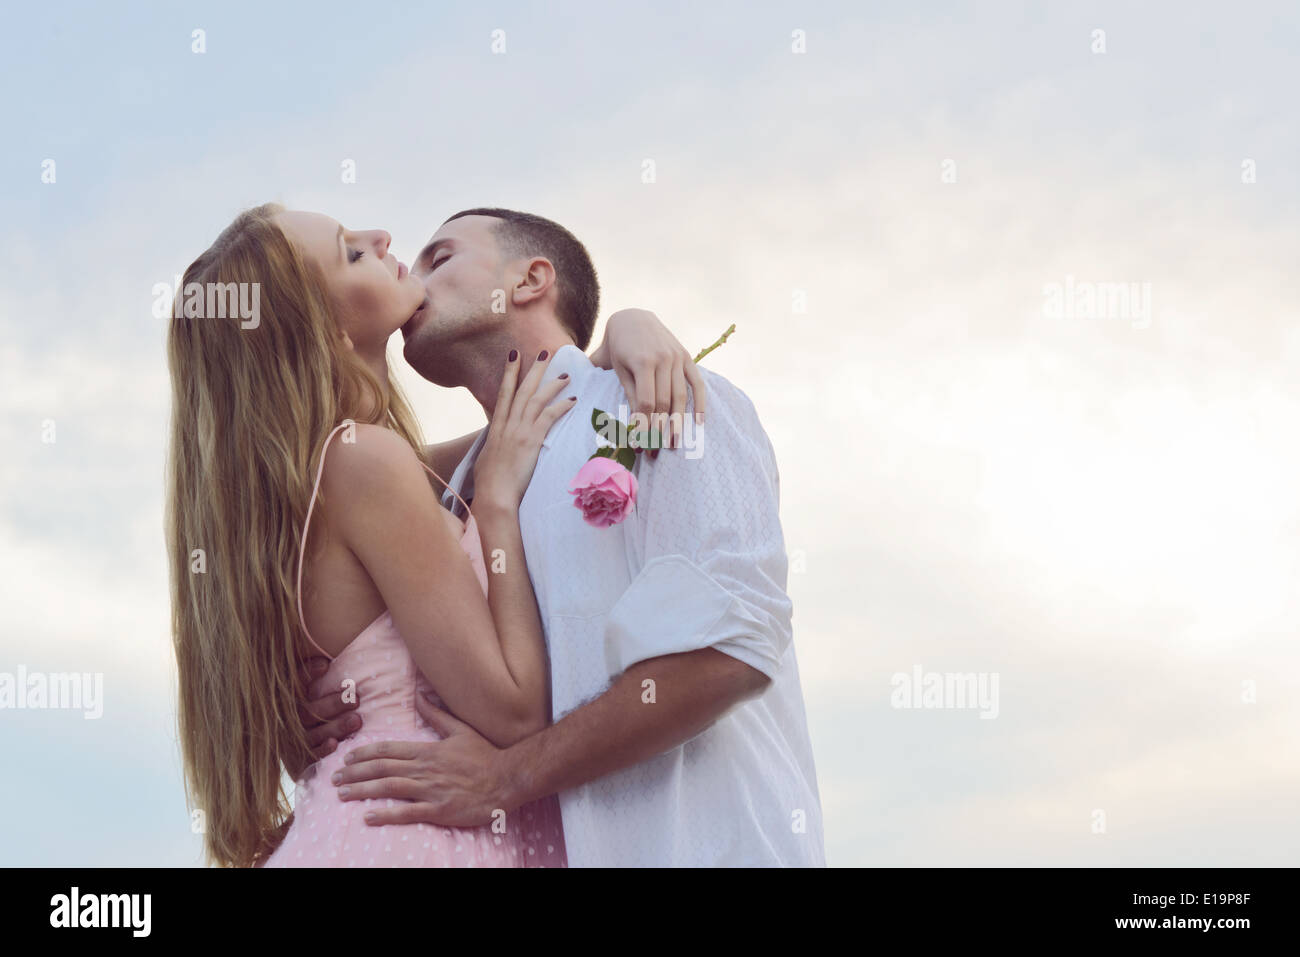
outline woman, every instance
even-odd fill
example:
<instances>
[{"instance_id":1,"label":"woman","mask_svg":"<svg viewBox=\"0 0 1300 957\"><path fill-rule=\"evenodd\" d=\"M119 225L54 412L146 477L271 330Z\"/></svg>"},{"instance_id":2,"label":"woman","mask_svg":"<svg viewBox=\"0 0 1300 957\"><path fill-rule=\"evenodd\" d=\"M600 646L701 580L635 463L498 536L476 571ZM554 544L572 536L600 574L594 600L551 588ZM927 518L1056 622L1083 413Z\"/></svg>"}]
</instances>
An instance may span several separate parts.
<instances>
[{"instance_id":1,"label":"woman","mask_svg":"<svg viewBox=\"0 0 1300 957\"><path fill-rule=\"evenodd\" d=\"M475 507L464 525L438 504L412 412L386 368L385 343L423 303L420 281L399 267L386 248L362 267L351 257L323 256L305 229L309 219L271 204L242 213L187 270L182 285L258 283L258 319L173 317L167 344L173 391L167 527L172 571L173 633L179 673L179 722L190 801L202 814L208 859L223 866L565 866L558 802L553 795L485 828L366 827L363 802L338 802L328 781L343 753L315 760L299 708L306 691L299 663L316 654L331 659L328 677L359 696L366 729L378 739L438 740L414 711L415 695L431 690L452 710L502 747L539 730L549 719L547 659L538 611L526 568L516 512L547 429L569 409L561 378L538 388L548 357L542 355L521 379L519 356L502 357L506 371L487 442L476 464ZM635 351L661 355L685 351L642 313L625 320L637 328ZM465 448L464 437L424 451L435 465ZM293 818L282 785L282 768L299 776ZM479 532L494 545L493 565L508 572L487 576ZM668 410L662 388L655 405Z\"/></svg>"}]
</instances>

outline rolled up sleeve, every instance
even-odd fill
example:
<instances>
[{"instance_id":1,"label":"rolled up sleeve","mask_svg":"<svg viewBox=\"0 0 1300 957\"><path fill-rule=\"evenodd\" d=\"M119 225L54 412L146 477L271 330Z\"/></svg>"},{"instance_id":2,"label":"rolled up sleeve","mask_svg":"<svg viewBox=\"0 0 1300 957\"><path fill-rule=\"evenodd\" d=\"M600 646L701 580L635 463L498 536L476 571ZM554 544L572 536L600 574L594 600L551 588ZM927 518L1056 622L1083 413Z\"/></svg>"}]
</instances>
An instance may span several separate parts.
<instances>
[{"instance_id":1,"label":"rolled up sleeve","mask_svg":"<svg viewBox=\"0 0 1300 957\"><path fill-rule=\"evenodd\" d=\"M611 678L644 659L714 647L774 679L792 639L792 604L786 592L787 560L779 515L779 476L772 447L747 396L720 376L703 369L709 389L708 423L694 427L694 449L671 449L638 463L638 498L626 539L633 582L610 612L605 631L606 662Z\"/></svg>"}]
</instances>

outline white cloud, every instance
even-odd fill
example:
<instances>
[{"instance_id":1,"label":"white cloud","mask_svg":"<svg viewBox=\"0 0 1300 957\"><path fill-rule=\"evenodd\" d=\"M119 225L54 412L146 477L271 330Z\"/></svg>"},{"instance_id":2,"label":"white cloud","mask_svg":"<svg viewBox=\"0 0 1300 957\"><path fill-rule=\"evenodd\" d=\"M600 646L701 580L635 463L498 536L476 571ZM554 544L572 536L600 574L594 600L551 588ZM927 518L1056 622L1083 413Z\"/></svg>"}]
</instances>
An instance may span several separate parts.
<instances>
[{"instance_id":1,"label":"white cloud","mask_svg":"<svg viewBox=\"0 0 1300 957\"><path fill-rule=\"evenodd\" d=\"M150 288L185 267L239 208L272 198L390 231L407 258L450 211L484 203L530 208L568 224L594 251L605 291L603 312L634 304L655 309L692 349L710 343L733 320L738 333L705 361L753 397L779 454L787 545L807 563L791 580L800 660L835 863L1263 863L1294 847L1294 826L1278 811L1300 782L1285 749L1295 718L1297 521L1297 361L1294 188L1279 175L1294 140L1270 85L1246 94L1247 80L1295 72L1277 57L1212 66L1178 54L1179 25L1157 46L1155 22L1117 7L1108 17L1112 58L1074 57L1070 23L1040 23L1028 43L999 21L904 31L887 23L812 26L807 58L784 54L785 22L770 11L733 36L708 84L703 60L646 74L605 72L604 89L526 57L496 62L455 46L421 61L383 62L323 116L282 111L225 154L173 151L130 175L68 231L9 221L0 246L14 267L0 294L7 343L0 352L0 530L6 658L103 669L134 703L112 734L148 729L133 764L105 764L101 740L61 725L48 748L95 769L103 783L82 848L135 798L137 776L155 783L154 810L184 822L174 748L165 748L172 691L161 524L161 472L168 396L160 323L149 316ZM1005 675L1000 719L892 711L887 676L918 663L935 670L999 670ZM1153 324L1045 318L1042 285L1065 278L1152 283ZM453 436L482 424L468 395L441 393L404 372L429 437ZM131 860L182 860L193 842L137 821ZM1264 174L1254 187L1237 179L1240 156L1258 154ZM40 794L0 805L9 820L39 812ZM528 77L561 113L529 111ZM1109 835L1087 831L1092 808L1111 808ZM1240 680L1260 680L1260 705L1237 701ZM1198 88L1224 86L1202 124ZM337 181L343 157L358 159L359 183ZM58 421L57 445L40 443L42 419ZM958 183L942 184L939 163L956 159ZM658 182L640 182L642 159L656 159ZM1223 40L1234 51L1249 30L1237 23ZM794 290L807 293L807 313L791 311Z\"/></svg>"}]
</instances>

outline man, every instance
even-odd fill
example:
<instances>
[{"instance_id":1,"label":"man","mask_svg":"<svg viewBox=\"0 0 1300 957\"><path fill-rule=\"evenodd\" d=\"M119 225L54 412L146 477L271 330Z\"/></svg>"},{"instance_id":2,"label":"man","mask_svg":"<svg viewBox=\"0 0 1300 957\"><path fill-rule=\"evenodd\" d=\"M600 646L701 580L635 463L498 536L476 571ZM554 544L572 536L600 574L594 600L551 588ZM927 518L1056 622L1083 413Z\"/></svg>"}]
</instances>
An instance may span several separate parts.
<instances>
[{"instance_id":1,"label":"man","mask_svg":"<svg viewBox=\"0 0 1300 957\"><path fill-rule=\"evenodd\" d=\"M507 749L497 749L466 724L422 701L419 710L443 737L438 743L382 742L356 749L334 783L348 786L347 799L405 798L366 815L371 823L427 822L447 826L481 825L530 801L559 792L570 866L824 866L821 810L791 631L791 604L785 592L787 565L778 513L778 474L771 445L748 398L722 377L703 369L709 397L706 426L689 417L670 428L677 447L637 461L638 496L633 512L621 523L600 529L586 523L567 488L598 444L591 416L596 408L628 421L630 403L615 373L595 367L584 354L595 324L599 296L596 275L584 246L565 229L540 217L499 209L475 209L454 215L437 231L411 268L424 280L429 302L403 329L406 359L423 377L440 385L468 387L491 418L507 352L515 348L530 362L544 352L553 354L543 382L567 373L578 402L548 433L519 513L524 545L551 658L553 725ZM484 429L455 469L450 486L472 501L474 462L487 434ZM459 509L449 491L443 505Z\"/></svg>"}]
</instances>

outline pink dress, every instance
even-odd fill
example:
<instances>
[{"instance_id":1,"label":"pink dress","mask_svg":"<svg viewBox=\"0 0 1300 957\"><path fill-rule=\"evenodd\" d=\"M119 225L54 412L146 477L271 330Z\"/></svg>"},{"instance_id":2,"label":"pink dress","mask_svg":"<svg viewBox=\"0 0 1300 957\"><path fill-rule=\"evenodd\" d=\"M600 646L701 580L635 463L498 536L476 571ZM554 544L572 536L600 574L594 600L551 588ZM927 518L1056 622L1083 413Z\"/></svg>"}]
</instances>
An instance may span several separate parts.
<instances>
[{"instance_id":1,"label":"pink dress","mask_svg":"<svg viewBox=\"0 0 1300 957\"><path fill-rule=\"evenodd\" d=\"M358 634L335 659L313 641L302 618L301 599L302 556L300 551L298 581L300 622L311 644L332 661L325 677L332 682L355 681L363 727L295 782L294 821L280 847L268 858L265 867L568 867L558 800L554 794L506 814L504 833L494 833L493 827L453 828L424 824L369 826L362 817L376 800L341 802L330 777L342 767L345 753L367 743L388 740L433 742L441 738L415 710L416 695L434 692L430 684L420 672L387 611ZM488 581L474 515L469 513L460 543L487 595ZM325 462L323 450L304 529L304 545ZM328 436L324 449L342 426ZM398 801L384 798L387 807Z\"/></svg>"}]
</instances>

